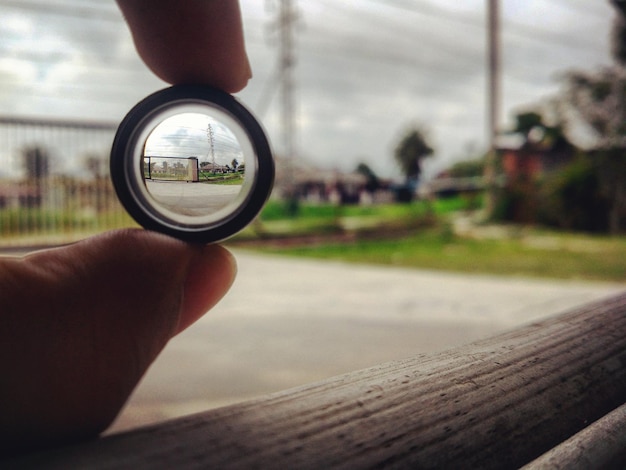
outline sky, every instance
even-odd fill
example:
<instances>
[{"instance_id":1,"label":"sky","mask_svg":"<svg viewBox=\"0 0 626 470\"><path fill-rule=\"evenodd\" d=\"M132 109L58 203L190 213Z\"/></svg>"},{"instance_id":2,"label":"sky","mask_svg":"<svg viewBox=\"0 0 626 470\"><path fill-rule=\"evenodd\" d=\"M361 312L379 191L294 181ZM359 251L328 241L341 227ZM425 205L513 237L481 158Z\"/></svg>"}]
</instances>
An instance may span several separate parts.
<instances>
[{"instance_id":1,"label":"sky","mask_svg":"<svg viewBox=\"0 0 626 470\"><path fill-rule=\"evenodd\" d=\"M478 156L487 149L486 0L292 0L298 17L294 25L295 45L296 161L328 169L350 171L363 161L382 177L396 177L400 174L393 160L393 150L404 133L414 125L424 130L435 154L423 165L427 178L459 160ZM167 85L152 75L138 58L123 19L113 0L0 0L0 115L9 116L119 121L136 102ZM534 109L554 98L561 86L558 78L571 69L593 70L610 64L609 33L614 14L608 0L501 0L502 99L499 122L502 129L511 128L511 118L516 111ZM237 97L260 118L278 155L285 153L280 123L280 92L277 77L278 36L276 21L279 12L277 0L241 0L248 53L255 77Z\"/></svg>"},{"instance_id":2,"label":"sky","mask_svg":"<svg viewBox=\"0 0 626 470\"><path fill-rule=\"evenodd\" d=\"M192 156L199 158L200 162L214 162L220 165L231 165L234 159L240 164L245 164L245 158L240 145L235 135L225 124L206 114L190 113L182 113L167 118L156 127L147 138L145 148L145 155L154 156L185 158Z\"/></svg>"}]
</instances>

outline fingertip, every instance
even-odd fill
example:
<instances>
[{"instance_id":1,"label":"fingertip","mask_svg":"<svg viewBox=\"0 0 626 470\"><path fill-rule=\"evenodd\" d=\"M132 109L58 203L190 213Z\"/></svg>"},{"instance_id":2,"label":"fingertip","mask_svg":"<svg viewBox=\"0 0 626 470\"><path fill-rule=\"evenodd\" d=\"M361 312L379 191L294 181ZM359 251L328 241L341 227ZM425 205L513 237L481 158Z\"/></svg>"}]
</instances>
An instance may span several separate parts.
<instances>
[{"instance_id":1,"label":"fingertip","mask_svg":"<svg viewBox=\"0 0 626 470\"><path fill-rule=\"evenodd\" d=\"M234 281L237 271L237 265L234 257L227 249L220 245L206 245L198 248L190 261L184 287L183 300L176 334L182 331L195 322L216 304L227 293Z\"/></svg>"},{"instance_id":2,"label":"fingertip","mask_svg":"<svg viewBox=\"0 0 626 470\"><path fill-rule=\"evenodd\" d=\"M238 1L223 0L184 2L173 0L160 0L156 2L148 0L118 0L118 4L122 11L130 28L138 53L149 68L161 79L172 84L203 84L213 86L233 94L244 88L251 77L251 69L246 52L241 13Z\"/></svg>"}]
</instances>

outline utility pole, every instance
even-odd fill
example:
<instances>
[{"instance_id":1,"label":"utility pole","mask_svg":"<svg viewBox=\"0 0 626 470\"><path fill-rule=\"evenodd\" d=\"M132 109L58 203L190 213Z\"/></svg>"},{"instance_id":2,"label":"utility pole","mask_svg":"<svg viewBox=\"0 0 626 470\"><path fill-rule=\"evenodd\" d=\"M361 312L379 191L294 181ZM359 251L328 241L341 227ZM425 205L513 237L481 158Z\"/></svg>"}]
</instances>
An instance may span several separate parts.
<instances>
[{"instance_id":1,"label":"utility pole","mask_svg":"<svg viewBox=\"0 0 626 470\"><path fill-rule=\"evenodd\" d=\"M212 127L210 123L209 125L208 123L206 132L209 145L209 155L211 159L212 171L213 174L217 173L216 172L215 162L214 141L214 132Z\"/></svg>"},{"instance_id":2,"label":"utility pole","mask_svg":"<svg viewBox=\"0 0 626 470\"><path fill-rule=\"evenodd\" d=\"M295 98L294 83L294 70L295 62L293 25L296 19L296 15L292 0L280 0L279 20L279 44L280 52L279 63L281 91L281 106L282 138L286 161L286 184L288 188L293 188L296 150Z\"/></svg>"},{"instance_id":3,"label":"utility pole","mask_svg":"<svg viewBox=\"0 0 626 470\"><path fill-rule=\"evenodd\" d=\"M488 99L488 116L487 121L489 136L489 149L485 164L484 177L487 190L486 207L488 217L492 216L495 208L496 170L495 172L496 160L496 143L499 124L500 92L500 67L499 0L487 0L487 20L488 26L487 43L488 65L487 95Z\"/></svg>"}]
</instances>

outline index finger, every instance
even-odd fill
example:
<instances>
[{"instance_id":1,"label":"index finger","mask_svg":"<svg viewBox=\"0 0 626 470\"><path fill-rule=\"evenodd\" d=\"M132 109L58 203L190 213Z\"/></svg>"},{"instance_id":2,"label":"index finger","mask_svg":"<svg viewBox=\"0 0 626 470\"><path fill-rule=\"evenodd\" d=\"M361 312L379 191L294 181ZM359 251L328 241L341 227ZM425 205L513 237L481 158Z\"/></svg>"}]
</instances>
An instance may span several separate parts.
<instances>
[{"instance_id":1,"label":"index finger","mask_svg":"<svg viewBox=\"0 0 626 470\"><path fill-rule=\"evenodd\" d=\"M123 0L116 0L128 23L138 52L149 68L160 78L172 84L208 84L232 93L241 90L252 75L245 49L240 8L237 0Z\"/></svg>"}]
</instances>

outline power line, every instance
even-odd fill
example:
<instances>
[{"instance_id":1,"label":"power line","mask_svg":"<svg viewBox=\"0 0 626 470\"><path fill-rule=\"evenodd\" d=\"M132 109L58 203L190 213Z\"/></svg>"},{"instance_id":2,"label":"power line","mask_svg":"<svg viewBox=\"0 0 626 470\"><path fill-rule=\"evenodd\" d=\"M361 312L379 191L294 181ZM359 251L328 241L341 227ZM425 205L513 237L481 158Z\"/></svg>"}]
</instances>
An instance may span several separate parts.
<instances>
[{"instance_id":1,"label":"power line","mask_svg":"<svg viewBox=\"0 0 626 470\"><path fill-rule=\"evenodd\" d=\"M459 47L443 44L433 36L420 34L418 28L409 29L405 23L384 15L374 16L371 10L352 8L348 11L340 2L324 2L327 7L324 11L334 13L339 12L352 22L359 21L367 26L366 32L355 34L349 44L338 38L339 28L333 28L333 23L327 21L320 26L324 31L312 40L300 41L300 48L307 48L307 54L339 58L343 61L360 61L364 63L384 64L396 67L419 68L425 72L457 74L478 69L484 62L484 56L478 48L469 46L471 41L460 41ZM116 56L106 53L106 55L80 56L77 57L93 57L101 62L72 64L79 72L90 71L99 75L105 74L112 77L123 77L110 85L116 89L110 92L111 96L118 95L125 90L124 81L146 74L145 70L133 67L131 61L118 62ZM471 15L449 11L441 7L428 4L428 8L422 7L422 14L429 14L430 19L442 18L460 25L478 26L479 22ZM65 52L56 52L49 57L32 51L13 52L13 58L25 60L35 63L47 64L56 60L60 62L75 57ZM32 0L0 0L0 7L8 5L12 8L29 8L31 12L43 4L46 13L52 8L51 4ZM76 89L79 94L87 94L93 82L70 85L58 82L51 85L72 92ZM398 42L414 44L422 50L433 50L436 54L420 54L411 55L397 46ZM535 44L542 46L551 41L543 41L533 28L528 25L526 30L517 33L535 40ZM371 3L378 3L386 7L392 4L409 6L415 3L398 0L370 0ZM54 11L55 15L67 16L78 3L67 4L59 11ZM89 102L109 103L107 99L101 99L100 87ZM269 106L272 79L268 79L265 103ZM88 29L92 18L84 22L73 22ZM63 97L35 92L38 96L62 99ZM559 46L572 47L570 41L561 41ZM0 40L0 50L6 49L6 41ZM121 14L115 12L120 25ZM402 19L410 19L411 15L403 15ZM380 33L382 28L382 34L373 37L373 32ZM94 11L93 4L85 9ZM276 78L277 71L269 75ZM3 82L11 85L16 82ZM587 44L587 50L592 48Z\"/></svg>"},{"instance_id":2,"label":"power line","mask_svg":"<svg viewBox=\"0 0 626 470\"><path fill-rule=\"evenodd\" d=\"M422 35L413 39L407 35L412 32L392 24L384 23L378 19L365 17L362 10L352 8L349 12L350 20L365 21L378 29L382 26L387 28L394 34L401 35L400 39L417 41L422 46L430 45L438 51L455 57L459 60L472 60L465 51L444 46L441 42L434 39L430 40ZM505 31L507 35L511 34L540 42L543 47L547 39L552 43L560 46L579 50L583 48L597 50L582 39L574 39L555 33L544 31L538 31L532 26L519 24ZM408 2L401 0L369 0L372 2L403 9L409 11L418 11L422 14L426 14L433 18L446 19L472 26L485 26L475 20L469 20L467 16L453 12L431 4ZM327 47L326 51L338 55L344 53L351 57L357 54L368 56L373 60L379 60L388 54L373 55L371 48L364 53L355 48L347 48L338 41L333 41L332 47ZM36 52L21 51L13 56L21 60L27 55L26 60L34 62L50 62L72 57L68 54L60 51L52 56L38 58ZM43 5L50 9L50 5L41 2L22 0L0 0L0 6L7 3L16 7L25 6L32 8ZM97 58L103 60L114 60L115 56L108 54ZM340 6L335 2L326 4L336 10ZM7 45L0 45L0 49L5 49ZM313 44L313 53L318 46ZM390 62L399 61L404 59L395 59Z\"/></svg>"},{"instance_id":3,"label":"power line","mask_svg":"<svg viewBox=\"0 0 626 470\"><path fill-rule=\"evenodd\" d=\"M113 2L105 2L105 3L94 1L89 5L85 5L86 2L61 3L57 2L29 0L0 0L0 6L12 8L23 11L25 10L33 12L59 16L112 22L113 21L119 23L123 18L120 11L115 7L100 8L103 4L108 6L113 4Z\"/></svg>"},{"instance_id":4,"label":"power line","mask_svg":"<svg viewBox=\"0 0 626 470\"><path fill-rule=\"evenodd\" d=\"M483 30L487 29L487 24L479 17L457 12L426 2L418 2L403 0L369 0L370 3L374 3L399 10L415 13L433 20L450 22ZM567 35L526 24L502 19L502 34L511 35L545 44L546 42L565 48L579 50L583 48L596 50L582 35ZM336 8L338 5L335 1L326 5ZM573 8L588 15L587 9Z\"/></svg>"},{"instance_id":5,"label":"power line","mask_svg":"<svg viewBox=\"0 0 626 470\"><path fill-rule=\"evenodd\" d=\"M419 14L431 18L448 21L468 26L472 26L484 29L485 24L482 18L475 17L471 17L465 14L446 9L432 3L424 2L419 2L403 0L368 0L371 2L381 4L390 7Z\"/></svg>"},{"instance_id":6,"label":"power line","mask_svg":"<svg viewBox=\"0 0 626 470\"><path fill-rule=\"evenodd\" d=\"M359 9L352 9L348 12L342 5L335 2L323 10L325 16L323 20L315 23L324 25L325 29L314 35L314 40L302 40L303 47L307 48L307 55L315 54L327 58L332 56L351 61L375 62L377 66L389 65L397 67L418 68L427 73L438 73L463 74L475 72L485 62L483 49L477 49L476 44L482 45L482 41L462 41L458 48L453 48L437 41L433 34L423 36L414 34L400 24L394 26L380 11L375 18L372 12ZM368 26L366 37L361 32L345 38L332 38L335 29L347 35L344 28L332 28L336 24L331 21L336 16L328 11L349 15L352 22L359 21ZM541 55L554 54L555 65L562 56L542 40L527 43L527 57ZM385 34L381 28L389 28L392 34L401 35L400 40L414 45L412 55L408 55L408 48L398 47L398 43L393 47L395 41L385 40ZM561 46L581 52L587 51L588 58L597 57L599 48L584 42L585 47L571 47L570 42L558 42ZM524 69L533 71L533 76L537 75L530 60L527 67L517 65L515 69L506 68L506 78L515 78L516 71L521 79L528 80L519 75ZM522 49L521 45L517 44L506 57L515 58ZM532 30L526 30L525 35L535 38ZM447 60L442 56L442 52L454 60ZM567 64L567 55L562 67L575 65Z\"/></svg>"},{"instance_id":7,"label":"power line","mask_svg":"<svg viewBox=\"0 0 626 470\"><path fill-rule=\"evenodd\" d=\"M570 10L587 15L592 15L598 17L605 17L605 15L594 8L589 8L589 5L597 5L601 2L590 2L587 0L582 0L582 2L574 0L552 0L552 3L557 5L561 8ZM608 0L604 3L608 4Z\"/></svg>"}]
</instances>

